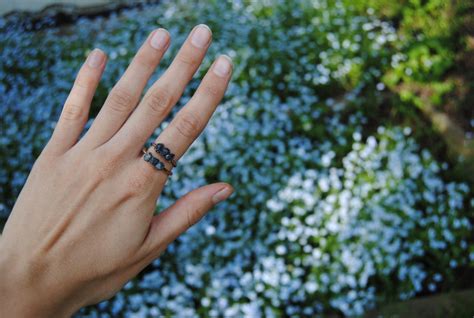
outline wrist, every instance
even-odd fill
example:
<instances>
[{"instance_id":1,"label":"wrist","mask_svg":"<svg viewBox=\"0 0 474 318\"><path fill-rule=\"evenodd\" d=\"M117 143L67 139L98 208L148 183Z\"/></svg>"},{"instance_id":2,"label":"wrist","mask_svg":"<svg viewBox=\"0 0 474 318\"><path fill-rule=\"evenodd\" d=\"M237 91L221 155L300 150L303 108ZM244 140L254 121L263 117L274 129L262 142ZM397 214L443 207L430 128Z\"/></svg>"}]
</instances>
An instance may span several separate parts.
<instances>
[{"instance_id":1,"label":"wrist","mask_svg":"<svg viewBox=\"0 0 474 318\"><path fill-rule=\"evenodd\" d=\"M36 318L49 317L69 317L75 312L59 302L52 291L43 289L31 278L25 262L17 262L14 257L3 249L0 243L0 317L21 317L27 318L32 317Z\"/></svg>"}]
</instances>

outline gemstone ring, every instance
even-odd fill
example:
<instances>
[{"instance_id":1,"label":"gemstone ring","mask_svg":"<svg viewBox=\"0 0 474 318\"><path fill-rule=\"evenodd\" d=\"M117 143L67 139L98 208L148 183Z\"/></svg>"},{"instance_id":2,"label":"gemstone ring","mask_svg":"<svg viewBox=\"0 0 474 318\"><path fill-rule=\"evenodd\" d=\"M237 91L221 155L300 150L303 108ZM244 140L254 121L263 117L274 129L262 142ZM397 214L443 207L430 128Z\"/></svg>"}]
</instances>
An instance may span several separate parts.
<instances>
[{"instance_id":1,"label":"gemstone ring","mask_svg":"<svg viewBox=\"0 0 474 318\"><path fill-rule=\"evenodd\" d=\"M149 163L157 169L157 170L165 172L168 176L171 176L172 175L172 171L171 171L165 167L165 164L158 159L159 158L154 157L151 153L146 151L146 149L143 149L142 152L144 153L143 158L145 161Z\"/></svg>"},{"instance_id":2,"label":"gemstone ring","mask_svg":"<svg viewBox=\"0 0 474 318\"><path fill-rule=\"evenodd\" d=\"M165 160L172 164L173 168L177 166L177 163L175 159L174 160L175 154L172 153L169 148L165 147L166 146L162 143L152 143L151 145L157 153L161 155Z\"/></svg>"}]
</instances>

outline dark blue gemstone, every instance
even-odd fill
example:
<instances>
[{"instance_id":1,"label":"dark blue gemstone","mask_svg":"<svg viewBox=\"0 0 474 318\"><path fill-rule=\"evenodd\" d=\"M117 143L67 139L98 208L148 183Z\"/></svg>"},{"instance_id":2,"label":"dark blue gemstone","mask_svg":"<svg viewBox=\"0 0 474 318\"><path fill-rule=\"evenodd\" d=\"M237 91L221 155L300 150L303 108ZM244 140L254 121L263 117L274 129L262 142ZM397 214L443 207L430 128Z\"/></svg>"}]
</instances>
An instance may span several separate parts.
<instances>
[{"instance_id":1,"label":"dark blue gemstone","mask_svg":"<svg viewBox=\"0 0 474 318\"><path fill-rule=\"evenodd\" d=\"M155 164L155 168L159 170L163 170L164 168L164 164L161 162L157 162L159 163Z\"/></svg>"},{"instance_id":2,"label":"dark blue gemstone","mask_svg":"<svg viewBox=\"0 0 474 318\"><path fill-rule=\"evenodd\" d=\"M146 153L143 158L144 158L145 161L149 162L152 157L153 156L149 153Z\"/></svg>"},{"instance_id":3,"label":"dark blue gemstone","mask_svg":"<svg viewBox=\"0 0 474 318\"><path fill-rule=\"evenodd\" d=\"M162 155L165 156L170 153L170 150L168 148L164 147L161 152Z\"/></svg>"},{"instance_id":4,"label":"dark blue gemstone","mask_svg":"<svg viewBox=\"0 0 474 318\"><path fill-rule=\"evenodd\" d=\"M156 166L156 165L159 161L156 157L152 157L152 159L150 161L151 164L155 166Z\"/></svg>"},{"instance_id":5,"label":"dark blue gemstone","mask_svg":"<svg viewBox=\"0 0 474 318\"><path fill-rule=\"evenodd\" d=\"M155 150L159 153L160 153L164 147L164 144L160 143L158 143L157 145L156 143Z\"/></svg>"},{"instance_id":6,"label":"dark blue gemstone","mask_svg":"<svg viewBox=\"0 0 474 318\"><path fill-rule=\"evenodd\" d=\"M170 154L165 155L164 157L167 161L171 161L174 157L174 154L168 153Z\"/></svg>"}]
</instances>

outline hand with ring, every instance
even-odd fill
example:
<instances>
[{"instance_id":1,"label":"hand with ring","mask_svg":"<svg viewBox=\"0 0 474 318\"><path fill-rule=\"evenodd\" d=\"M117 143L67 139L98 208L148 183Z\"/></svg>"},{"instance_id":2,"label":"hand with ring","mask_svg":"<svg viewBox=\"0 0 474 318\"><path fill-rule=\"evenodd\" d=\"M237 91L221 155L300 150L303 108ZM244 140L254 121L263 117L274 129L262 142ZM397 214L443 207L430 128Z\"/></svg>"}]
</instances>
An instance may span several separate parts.
<instances>
[{"instance_id":1,"label":"hand with ring","mask_svg":"<svg viewBox=\"0 0 474 318\"><path fill-rule=\"evenodd\" d=\"M90 105L106 63L106 55L98 49L93 50L80 70L64 106L53 135L36 162L6 224L0 240L0 317L68 317L80 308L110 298L128 281L159 256L174 239L203 217L214 205L230 196L234 190L230 185L223 183L211 184L192 191L158 214L154 215L157 200L173 167L204 128L223 96L232 73L232 63L226 55L219 56L204 77L193 97L176 115L151 147L142 152L143 146L176 103L201 63L211 42L211 32L207 26L201 25L194 28L167 70L140 99L142 92L170 43L170 36L165 29L154 30L138 51L120 80L116 83L87 133L80 138L88 117Z\"/></svg>"}]
</instances>

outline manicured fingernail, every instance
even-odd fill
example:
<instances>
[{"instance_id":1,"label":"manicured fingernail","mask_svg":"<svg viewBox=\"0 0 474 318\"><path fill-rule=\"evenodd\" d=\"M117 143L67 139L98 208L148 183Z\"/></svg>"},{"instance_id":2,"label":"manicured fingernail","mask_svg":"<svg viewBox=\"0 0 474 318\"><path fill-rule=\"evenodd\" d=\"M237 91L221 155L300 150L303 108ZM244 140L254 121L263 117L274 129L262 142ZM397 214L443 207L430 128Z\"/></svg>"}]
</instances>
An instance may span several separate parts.
<instances>
[{"instance_id":1,"label":"manicured fingernail","mask_svg":"<svg viewBox=\"0 0 474 318\"><path fill-rule=\"evenodd\" d=\"M150 41L150 45L154 48L158 50L164 50L169 40L169 36L168 32L164 29L159 29L154 32Z\"/></svg>"},{"instance_id":2,"label":"manicured fingernail","mask_svg":"<svg viewBox=\"0 0 474 318\"><path fill-rule=\"evenodd\" d=\"M211 38L211 31L209 27L203 24L196 26L192 33L191 39L191 43L195 46L199 48L203 48L207 46Z\"/></svg>"},{"instance_id":3,"label":"manicured fingernail","mask_svg":"<svg viewBox=\"0 0 474 318\"><path fill-rule=\"evenodd\" d=\"M105 57L104 53L100 50L98 49L94 49L89 55L87 59L87 64L92 68L96 68L102 65L103 62Z\"/></svg>"},{"instance_id":4,"label":"manicured fingernail","mask_svg":"<svg viewBox=\"0 0 474 318\"><path fill-rule=\"evenodd\" d=\"M213 72L217 75L221 77L227 77L229 74L232 68L232 61L229 57L225 55L221 55L217 60L213 68Z\"/></svg>"},{"instance_id":5,"label":"manicured fingernail","mask_svg":"<svg viewBox=\"0 0 474 318\"><path fill-rule=\"evenodd\" d=\"M214 204L218 204L218 203L223 201L229 197L233 192L233 188L229 186L226 186L213 195L212 200Z\"/></svg>"}]
</instances>

